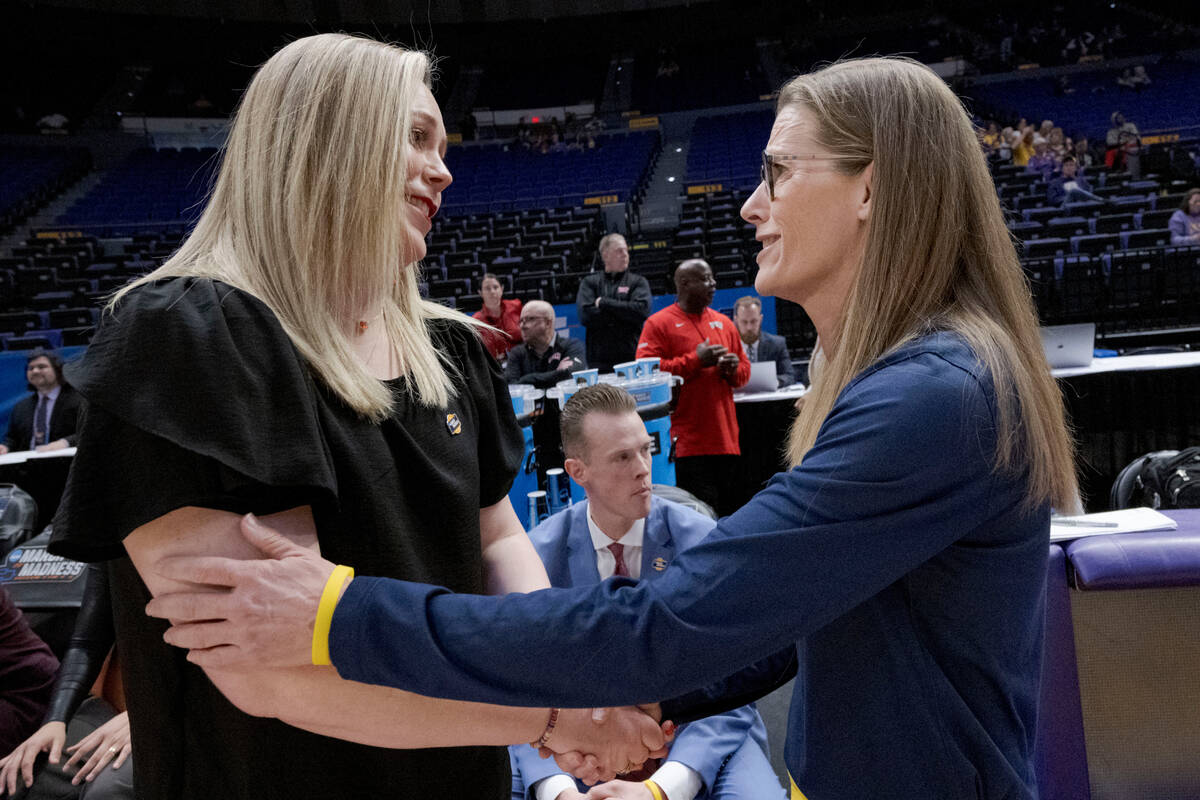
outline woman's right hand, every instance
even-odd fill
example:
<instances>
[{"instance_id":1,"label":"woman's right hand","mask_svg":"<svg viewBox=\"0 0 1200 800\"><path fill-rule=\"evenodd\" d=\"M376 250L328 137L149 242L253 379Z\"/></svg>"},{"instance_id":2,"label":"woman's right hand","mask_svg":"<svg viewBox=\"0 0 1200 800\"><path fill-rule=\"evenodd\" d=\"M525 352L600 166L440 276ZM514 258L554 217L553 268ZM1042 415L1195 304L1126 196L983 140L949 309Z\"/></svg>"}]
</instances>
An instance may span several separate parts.
<instances>
[{"instance_id":1,"label":"woman's right hand","mask_svg":"<svg viewBox=\"0 0 1200 800\"><path fill-rule=\"evenodd\" d=\"M33 766L38 754L49 751L49 762L55 764L59 763L66 738L66 724L62 722L49 722L15 748L13 752L0 761L0 796L7 792L10 796L16 794L18 774L22 777L26 788L33 784Z\"/></svg>"}]
</instances>

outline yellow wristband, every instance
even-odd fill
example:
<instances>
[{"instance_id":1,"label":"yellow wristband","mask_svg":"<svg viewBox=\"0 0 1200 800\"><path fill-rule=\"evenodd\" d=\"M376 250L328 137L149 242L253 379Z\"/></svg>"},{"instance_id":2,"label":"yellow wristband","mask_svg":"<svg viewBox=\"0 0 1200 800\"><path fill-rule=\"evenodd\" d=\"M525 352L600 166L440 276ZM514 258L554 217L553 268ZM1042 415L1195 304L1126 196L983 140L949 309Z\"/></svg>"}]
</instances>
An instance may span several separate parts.
<instances>
[{"instance_id":1,"label":"yellow wristband","mask_svg":"<svg viewBox=\"0 0 1200 800\"><path fill-rule=\"evenodd\" d=\"M348 579L353 577L354 571L352 567L341 565L335 567L327 580L320 599L314 627L312 643L312 664L317 665L331 665L329 646L329 635L333 616L342 585Z\"/></svg>"},{"instance_id":2,"label":"yellow wristband","mask_svg":"<svg viewBox=\"0 0 1200 800\"><path fill-rule=\"evenodd\" d=\"M647 779L642 783L649 789L655 800L665 800L664 796L661 789L654 781Z\"/></svg>"}]
</instances>

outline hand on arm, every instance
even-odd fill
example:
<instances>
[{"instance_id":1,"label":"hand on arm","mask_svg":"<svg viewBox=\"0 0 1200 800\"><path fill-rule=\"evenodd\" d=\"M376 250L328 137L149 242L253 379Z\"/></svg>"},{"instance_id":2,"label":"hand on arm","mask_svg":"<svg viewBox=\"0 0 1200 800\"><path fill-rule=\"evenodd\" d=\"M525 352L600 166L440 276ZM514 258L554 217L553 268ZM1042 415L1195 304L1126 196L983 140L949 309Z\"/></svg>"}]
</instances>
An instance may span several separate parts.
<instances>
[{"instance_id":1,"label":"hand on arm","mask_svg":"<svg viewBox=\"0 0 1200 800\"><path fill-rule=\"evenodd\" d=\"M441 700L392 689L342 680L331 668L310 666L313 622L320 596L333 564L248 517L237 527L235 515L203 509L184 509L201 515L172 519L179 511L163 517L168 532L203 527L225 544L207 551L222 550L251 557L265 553L272 558L247 561L215 556L133 559L156 595L147 611L174 621L165 638L174 645L194 648L188 658L203 667L219 689L246 713L273 717L313 732L370 745L393 747L433 747L463 745L500 745L537 740L545 727L549 710ZM592 768L612 773L633 758L644 758L664 745L664 735L654 720L641 713L596 730L588 711L564 711L549 746L564 751L598 752ZM481 537L490 588L500 592L525 591L547 585L544 570L506 499L481 511ZM166 583L191 591L163 594ZM140 548L134 532L126 541L132 552ZM282 669L268 669L261 665L282 665ZM197 591L190 583L210 589Z\"/></svg>"},{"instance_id":2,"label":"hand on arm","mask_svg":"<svg viewBox=\"0 0 1200 800\"><path fill-rule=\"evenodd\" d=\"M70 444L67 439L62 438L37 447L34 449L39 452L46 452L59 450L68 448Z\"/></svg>"}]
</instances>

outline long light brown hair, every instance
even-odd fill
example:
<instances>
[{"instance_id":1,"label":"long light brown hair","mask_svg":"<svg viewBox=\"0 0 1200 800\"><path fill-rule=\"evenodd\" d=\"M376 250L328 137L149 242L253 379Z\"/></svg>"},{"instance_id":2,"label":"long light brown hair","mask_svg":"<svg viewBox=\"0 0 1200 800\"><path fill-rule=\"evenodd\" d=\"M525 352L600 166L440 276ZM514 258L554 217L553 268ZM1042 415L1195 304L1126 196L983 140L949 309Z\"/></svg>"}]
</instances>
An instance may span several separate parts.
<instances>
[{"instance_id":1,"label":"long light brown hair","mask_svg":"<svg viewBox=\"0 0 1200 800\"><path fill-rule=\"evenodd\" d=\"M273 311L286 333L320 379L358 413L376 421L387 415L395 402L389 387L372 376L353 352L345 327L367 310L382 307L382 320L413 394L426 404L444 407L453 391L450 375L455 368L433 347L426 324L433 318L470 326L466 316L419 297L417 253L412 253L405 213L411 106L431 80L431 61L426 54L355 36L325 33L296 40L278 51L256 72L237 110L212 194L193 232L165 265L120 290L108 306L112 310L127 291L143 283L169 277L192 276L222 280L257 297Z\"/></svg>"},{"instance_id":2,"label":"long light brown hair","mask_svg":"<svg viewBox=\"0 0 1200 800\"><path fill-rule=\"evenodd\" d=\"M832 154L846 157L835 168L854 176L873 163L870 223L856 277L837 326L836 343L791 430L788 447L791 464L800 464L843 388L869 365L913 338L934 330L950 330L962 336L989 372L997 392L997 470L1029 473L1028 503L1049 502L1061 510L1075 510L1079 501L1072 446L1065 421L1061 394L1045 360L1030 291L1004 221L999 201L967 113L956 96L931 70L906 58L873 58L841 62L793 79L781 89L777 110L799 106L817 118L816 140Z\"/></svg>"}]
</instances>

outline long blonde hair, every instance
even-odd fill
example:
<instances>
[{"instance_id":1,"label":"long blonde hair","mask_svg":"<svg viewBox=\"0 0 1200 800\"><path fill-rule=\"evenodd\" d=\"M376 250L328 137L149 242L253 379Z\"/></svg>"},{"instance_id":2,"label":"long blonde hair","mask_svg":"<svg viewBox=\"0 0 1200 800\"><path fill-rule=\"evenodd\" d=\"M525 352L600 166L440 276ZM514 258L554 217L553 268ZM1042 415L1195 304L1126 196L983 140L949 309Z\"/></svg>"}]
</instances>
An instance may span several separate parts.
<instances>
[{"instance_id":1,"label":"long blonde hair","mask_svg":"<svg viewBox=\"0 0 1200 800\"><path fill-rule=\"evenodd\" d=\"M883 356L925 332L946 329L961 334L990 374L995 388L998 419L996 469L1019 472L1028 467L1028 501L1073 510L1079 504L1073 452L1065 421L1062 397L1045 361L1030 293L973 128L960 101L938 76L917 62L901 58L872 58L840 62L792 80L780 92L778 109L799 106L817 118L816 140L832 154L847 157L836 168L855 176L872 163L871 218L857 274L834 336L835 345L791 430L787 451L792 465L800 464L841 391L854 377Z\"/></svg>"},{"instance_id":2,"label":"long blonde hair","mask_svg":"<svg viewBox=\"0 0 1200 800\"><path fill-rule=\"evenodd\" d=\"M352 351L345 329L346 321L380 305L388 339L397 349L410 390L424 404L444 407L452 395L452 364L433 346L426 323L434 318L469 325L466 316L419 297L417 255L410 250L405 212L411 105L431 79L431 62L424 53L346 34L322 34L296 40L279 50L257 71L238 107L210 199L192 234L164 265L118 292L108 306L111 311L126 292L143 283L169 277L193 276L220 279L264 301L318 377L360 415L378 421L390 412L394 399L388 386L372 376Z\"/></svg>"}]
</instances>

